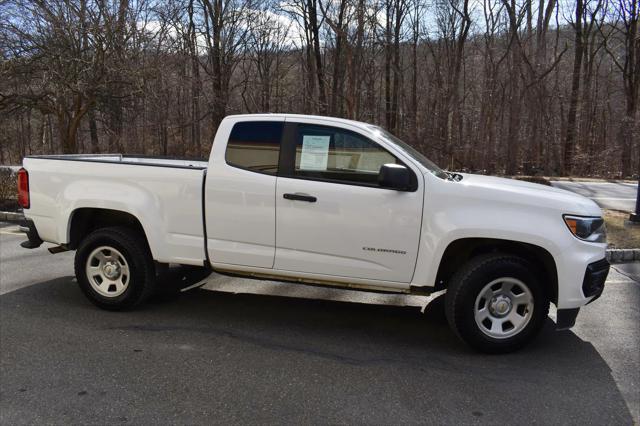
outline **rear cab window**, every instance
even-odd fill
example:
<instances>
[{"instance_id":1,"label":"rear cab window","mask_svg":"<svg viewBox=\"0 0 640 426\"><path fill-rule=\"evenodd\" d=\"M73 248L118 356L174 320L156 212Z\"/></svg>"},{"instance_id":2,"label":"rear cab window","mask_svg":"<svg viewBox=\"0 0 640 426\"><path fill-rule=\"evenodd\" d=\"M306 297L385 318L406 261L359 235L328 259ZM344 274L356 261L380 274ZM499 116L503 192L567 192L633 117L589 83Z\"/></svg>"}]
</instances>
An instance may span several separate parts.
<instances>
[{"instance_id":1,"label":"rear cab window","mask_svg":"<svg viewBox=\"0 0 640 426\"><path fill-rule=\"evenodd\" d=\"M225 154L225 159L228 164L235 167L259 173L271 175L277 175L278 171L279 158L283 127L283 123L274 121L248 121L244 122L239 122L234 125L230 134Z\"/></svg>"}]
</instances>

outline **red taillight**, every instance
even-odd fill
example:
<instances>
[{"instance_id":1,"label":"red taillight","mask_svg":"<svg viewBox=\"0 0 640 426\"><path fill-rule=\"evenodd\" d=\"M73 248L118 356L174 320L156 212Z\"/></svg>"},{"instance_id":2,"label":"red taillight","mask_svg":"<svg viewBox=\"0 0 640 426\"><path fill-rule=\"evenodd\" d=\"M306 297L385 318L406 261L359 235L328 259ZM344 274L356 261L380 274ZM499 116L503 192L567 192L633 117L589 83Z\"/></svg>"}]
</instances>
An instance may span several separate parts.
<instances>
[{"instance_id":1,"label":"red taillight","mask_svg":"<svg viewBox=\"0 0 640 426\"><path fill-rule=\"evenodd\" d=\"M18 202L21 207L25 209L29 209L30 205L29 186L29 179L27 170L21 168L18 172L17 184L18 186Z\"/></svg>"}]
</instances>

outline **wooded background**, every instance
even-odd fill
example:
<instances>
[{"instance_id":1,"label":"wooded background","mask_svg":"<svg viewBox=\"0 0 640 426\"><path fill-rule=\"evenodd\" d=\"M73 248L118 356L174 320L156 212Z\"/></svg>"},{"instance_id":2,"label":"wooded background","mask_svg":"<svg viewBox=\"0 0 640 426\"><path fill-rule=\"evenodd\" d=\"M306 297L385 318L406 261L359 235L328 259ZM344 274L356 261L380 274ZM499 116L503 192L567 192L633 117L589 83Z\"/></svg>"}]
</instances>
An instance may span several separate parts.
<instances>
[{"instance_id":1,"label":"wooded background","mask_svg":"<svg viewBox=\"0 0 640 426\"><path fill-rule=\"evenodd\" d=\"M638 94L640 83L640 36L638 32L639 0L309 0L0 0L0 164L18 164L28 154L116 152L206 158L219 122L228 113L283 112L337 116L379 124L410 143L444 168L499 174L568 175L615 177L637 176L640 168Z\"/></svg>"}]
</instances>

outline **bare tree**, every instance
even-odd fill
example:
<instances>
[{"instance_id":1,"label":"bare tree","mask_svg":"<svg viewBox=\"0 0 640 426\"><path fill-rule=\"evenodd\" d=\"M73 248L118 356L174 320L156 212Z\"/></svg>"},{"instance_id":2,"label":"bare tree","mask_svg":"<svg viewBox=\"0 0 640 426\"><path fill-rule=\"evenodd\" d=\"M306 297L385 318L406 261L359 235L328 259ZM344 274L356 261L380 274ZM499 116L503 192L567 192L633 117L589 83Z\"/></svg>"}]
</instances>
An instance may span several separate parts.
<instances>
[{"instance_id":1,"label":"bare tree","mask_svg":"<svg viewBox=\"0 0 640 426\"><path fill-rule=\"evenodd\" d=\"M563 18L559 0L433 0L288 0L279 3L268 0L3 0L0 5L0 162L16 162L30 153L119 151L182 156L205 156L221 118L230 113L279 111L328 114L381 124L447 168L514 174L568 173L608 177L637 175L640 156L638 141L638 91L640 75L637 2L618 0L582 0L570 4L572 17Z\"/></svg>"},{"instance_id":2,"label":"bare tree","mask_svg":"<svg viewBox=\"0 0 640 426\"><path fill-rule=\"evenodd\" d=\"M637 1L628 2L624 0L618 0L610 6L614 19L609 31L604 38L606 49L610 56L613 63L622 76L626 107L625 116L620 126L619 137L619 143L621 150L622 176L629 176L632 172L632 150L633 142L638 140L637 131L638 97L640 86L640 43L638 25L640 11ZM634 173L640 173L640 167L636 166Z\"/></svg>"}]
</instances>

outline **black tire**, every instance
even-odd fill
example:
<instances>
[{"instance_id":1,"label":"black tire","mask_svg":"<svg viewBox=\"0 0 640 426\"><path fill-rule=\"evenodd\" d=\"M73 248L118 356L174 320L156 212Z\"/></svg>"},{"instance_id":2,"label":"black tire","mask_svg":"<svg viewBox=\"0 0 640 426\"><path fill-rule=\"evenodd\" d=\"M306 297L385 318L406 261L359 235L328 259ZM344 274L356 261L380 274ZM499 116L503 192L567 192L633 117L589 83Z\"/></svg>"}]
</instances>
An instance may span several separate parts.
<instances>
[{"instance_id":1,"label":"black tire","mask_svg":"<svg viewBox=\"0 0 640 426\"><path fill-rule=\"evenodd\" d=\"M77 250L74 264L76 277L80 288L90 301L100 308L113 311L130 309L144 301L152 294L155 286L156 278L154 262L147 244L145 238L136 231L126 227L109 227L96 230L90 234L82 241ZM92 287L86 271L87 262L92 252L102 246L112 247L121 253L128 265L129 270L128 283L123 293L115 297L108 297L101 294Z\"/></svg>"},{"instance_id":2,"label":"black tire","mask_svg":"<svg viewBox=\"0 0 640 426\"><path fill-rule=\"evenodd\" d=\"M453 275L445 296L445 314L450 325L459 338L476 350L487 353L507 353L520 349L531 341L541 330L548 315L550 301L548 293L535 269L526 260L516 256L496 253L474 257ZM496 338L488 335L479 326L475 316L477 299L481 291L492 281L507 277L518 280L527 286L533 298L533 310L529 320L518 333L508 337ZM482 322L482 316L478 321Z\"/></svg>"}]
</instances>

